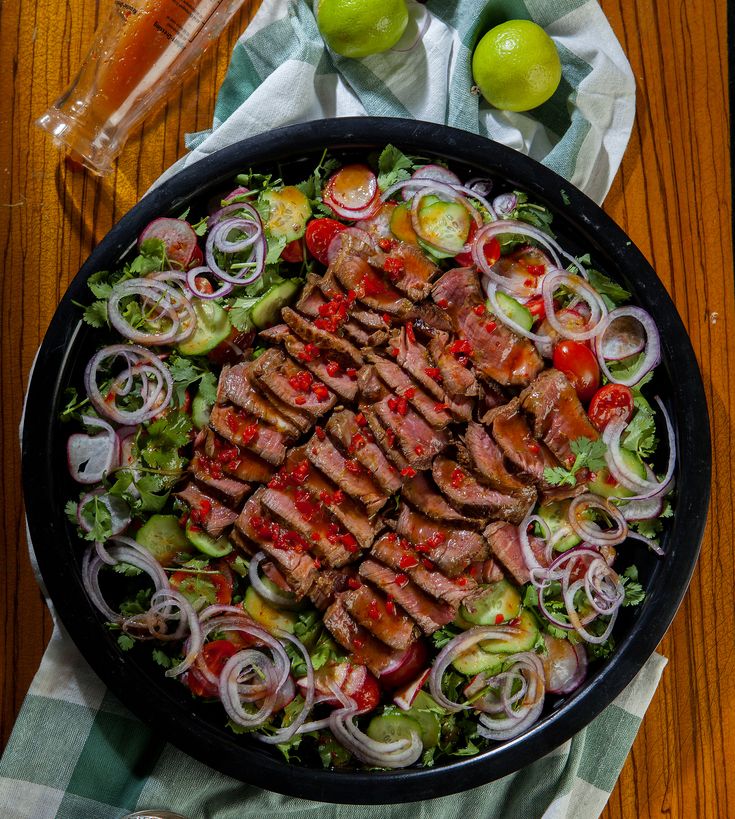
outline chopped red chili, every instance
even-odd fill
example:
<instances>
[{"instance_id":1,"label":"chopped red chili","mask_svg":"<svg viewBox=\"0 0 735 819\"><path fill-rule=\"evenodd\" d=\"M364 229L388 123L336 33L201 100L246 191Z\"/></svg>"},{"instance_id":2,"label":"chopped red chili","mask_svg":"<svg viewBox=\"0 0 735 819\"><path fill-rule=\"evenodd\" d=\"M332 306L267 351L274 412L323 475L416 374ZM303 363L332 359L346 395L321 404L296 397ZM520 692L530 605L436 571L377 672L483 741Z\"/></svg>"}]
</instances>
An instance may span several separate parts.
<instances>
[{"instance_id":1,"label":"chopped red chili","mask_svg":"<svg viewBox=\"0 0 735 819\"><path fill-rule=\"evenodd\" d=\"M407 477L412 478L417 474L415 469L409 466L403 468L400 473L403 477Z\"/></svg>"}]
</instances>

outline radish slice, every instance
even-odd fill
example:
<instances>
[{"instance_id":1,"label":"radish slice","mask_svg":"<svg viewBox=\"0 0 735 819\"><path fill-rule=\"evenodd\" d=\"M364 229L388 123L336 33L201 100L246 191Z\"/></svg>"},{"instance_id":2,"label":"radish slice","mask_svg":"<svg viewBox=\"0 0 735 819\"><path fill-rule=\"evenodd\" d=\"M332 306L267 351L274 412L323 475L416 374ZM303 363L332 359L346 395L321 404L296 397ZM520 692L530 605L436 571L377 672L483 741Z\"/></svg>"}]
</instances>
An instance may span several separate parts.
<instances>
[{"instance_id":1,"label":"radish slice","mask_svg":"<svg viewBox=\"0 0 735 819\"><path fill-rule=\"evenodd\" d=\"M545 634L543 638L546 645L547 653L541 656L546 682L546 688L550 693L561 694L569 694L579 686L586 676L587 664L586 653L582 646L574 646L566 639L561 639Z\"/></svg>"},{"instance_id":2,"label":"radish slice","mask_svg":"<svg viewBox=\"0 0 735 819\"><path fill-rule=\"evenodd\" d=\"M434 164L430 164L421 167L415 171L411 178L421 184L414 185L408 185L403 188L402 193L404 200L409 201L414 195L419 188L425 186L427 182L438 182L453 186L461 185L461 181L457 175L442 166Z\"/></svg>"},{"instance_id":3,"label":"radish slice","mask_svg":"<svg viewBox=\"0 0 735 819\"><path fill-rule=\"evenodd\" d=\"M331 208L337 217L349 221L358 221L368 219L374 216L379 210L382 204L380 196L376 195L365 207L359 210L351 210L341 207L326 190L323 196L323 203Z\"/></svg>"},{"instance_id":4,"label":"radish slice","mask_svg":"<svg viewBox=\"0 0 735 819\"><path fill-rule=\"evenodd\" d=\"M154 238L163 241L169 261L174 263L183 268L187 266L193 255L197 246L197 237L192 227L185 220L167 217L159 217L148 224L140 234L138 242L139 249L143 241Z\"/></svg>"},{"instance_id":5,"label":"radish slice","mask_svg":"<svg viewBox=\"0 0 735 819\"><path fill-rule=\"evenodd\" d=\"M325 199L331 199L339 209L352 213L361 211L371 205L379 194L377 178L370 168L364 165L354 164L345 166L330 177L325 188Z\"/></svg>"},{"instance_id":6,"label":"radish slice","mask_svg":"<svg viewBox=\"0 0 735 819\"><path fill-rule=\"evenodd\" d=\"M418 694L427 680L431 672L431 668L427 668L414 680L397 691L394 695L394 701L401 709L406 710L410 709Z\"/></svg>"},{"instance_id":7,"label":"radish slice","mask_svg":"<svg viewBox=\"0 0 735 819\"><path fill-rule=\"evenodd\" d=\"M118 447L116 435L112 427L106 422L101 419L83 415L82 420L87 426L102 428L103 432L94 436L81 433L75 433L70 436L67 445L67 455L69 471L74 480L83 484L92 484L99 483L107 472L117 463L118 455Z\"/></svg>"},{"instance_id":8,"label":"radish slice","mask_svg":"<svg viewBox=\"0 0 735 819\"><path fill-rule=\"evenodd\" d=\"M374 239L387 238L394 238L390 226L392 216L397 203L389 202L385 202L382 206L371 218L361 220L355 224L355 227L364 231Z\"/></svg>"},{"instance_id":9,"label":"radish slice","mask_svg":"<svg viewBox=\"0 0 735 819\"><path fill-rule=\"evenodd\" d=\"M127 503L121 498L104 493L101 487L85 495L79 502L77 506L77 523L85 533L89 533L92 529L85 518L83 513L86 506L96 498L106 507L111 517L111 535L115 536L121 534L131 522L130 509Z\"/></svg>"},{"instance_id":10,"label":"radish slice","mask_svg":"<svg viewBox=\"0 0 735 819\"><path fill-rule=\"evenodd\" d=\"M599 344L604 359L608 361L619 361L639 353L645 348L646 342L645 330L639 320L629 315L620 315L610 321Z\"/></svg>"}]
</instances>

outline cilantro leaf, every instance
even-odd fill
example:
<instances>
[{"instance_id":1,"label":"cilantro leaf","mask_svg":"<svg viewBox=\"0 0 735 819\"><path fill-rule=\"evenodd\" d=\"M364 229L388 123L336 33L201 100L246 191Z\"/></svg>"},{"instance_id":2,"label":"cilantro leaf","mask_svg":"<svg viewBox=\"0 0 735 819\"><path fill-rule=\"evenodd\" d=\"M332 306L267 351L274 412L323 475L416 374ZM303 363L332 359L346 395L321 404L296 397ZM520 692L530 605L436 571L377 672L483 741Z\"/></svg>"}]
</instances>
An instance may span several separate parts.
<instances>
[{"instance_id":1,"label":"cilantro leaf","mask_svg":"<svg viewBox=\"0 0 735 819\"><path fill-rule=\"evenodd\" d=\"M150 601L152 594L152 590L148 588L140 590L133 598L123 601L119 608L121 614L126 618L145 613L150 607Z\"/></svg>"},{"instance_id":2,"label":"cilantro leaf","mask_svg":"<svg viewBox=\"0 0 735 819\"><path fill-rule=\"evenodd\" d=\"M112 567L116 573L129 577L134 577L141 574L142 570L130 564L123 562L119 562Z\"/></svg>"},{"instance_id":3,"label":"cilantro leaf","mask_svg":"<svg viewBox=\"0 0 735 819\"><path fill-rule=\"evenodd\" d=\"M621 446L637 454L643 459L652 455L656 449L658 442L653 411L644 398L642 402L637 402L636 410L621 439ZM637 396L633 398L635 404Z\"/></svg>"},{"instance_id":4,"label":"cilantro leaf","mask_svg":"<svg viewBox=\"0 0 735 819\"><path fill-rule=\"evenodd\" d=\"M322 155L319 162L309 178L295 186L309 199L312 206L323 207L321 196L323 185L327 178L340 167L340 163L337 159L329 157L326 149ZM331 216L331 209L329 213Z\"/></svg>"},{"instance_id":5,"label":"cilantro leaf","mask_svg":"<svg viewBox=\"0 0 735 819\"><path fill-rule=\"evenodd\" d=\"M564 467L548 467L544 469L544 478L547 483L556 486L562 486L564 485L575 486L577 482L574 471L565 469Z\"/></svg>"},{"instance_id":6,"label":"cilantro leaf","mask_svg":"<svg viewBox=\"0 0 735 819\"><path fill-rule=\"evenodd\" d=\"M216 378L210 369L206 359L191 359L173 353L167 363L174 382L176 401L179 406L183 405L185 399L184 392L199 381L198 394L202 395L208 403L214 403L216 396Z\"/></svg>"},{"instance_id":7,"label":"cilantro leaf","mask_svg":"<svg viewBox=\"0 0 735 819\"><path fill-rule=\"evenodd\" d=\"M395 184L410 178L415 165L414 161L409 157L402 153L399 149L392 145L387 145L381 153L378 162L378 187L383 191Z\"/></svg>"},{"instance_id":8,"label":"cilantro leaf","mask_svg":"<svg viewBox=\"0 0 735 819\"><path fill-rule=\"evenodd\" d=\"M155 662L160 666L167 669L172 667L173 661L165 652L159 649L154 648L152 652L152 657Z\"/></svg>"},{"instance_id":9,"label":"cilantro leaf","mask_svg":"<svg viewBox=\"0 0 735 819\"><path fill-rule=\"evenodd\" d=\"M139 254L129 265L129 271L140 276L144 276L152 272L164 270L169 266L169 262L166 251L166 247L162 239L156 238L151 238L143 241L138 248Z\"/></svg>"},{"instance_id":10,"label":"cilantro leaf","mask_svg":"<svg viewBox=\"0 0 735 819\"><path fill-rule=\"evenodd\" d=\"M88 529L84 536L87 540L104 542L112 536L112 520L110 511L107 505L103 501L103 495L93 495L84 505L81 509L80 515Z\"/></svg>"},{"instance_id":11,"label":"cilantro leaf","mask_svg":"<svg viewBox=\"0 0 735 819\"><path fill-rule=\"evenodd\" d=\"M431 636L432 641L436 649L441 649L455 637L461 633L460 629L450 624L434 632Z\"/></svg>"},{"instance_id":12,"label":"cilantro leaf","mask_svg":"<svg viewBox=\"0 0 735 819\"><path fill-rule=\"evenodd\" d=\"M615 282L601 272L594 269L588 266L587 270L590 284L595 288L602 297L608 309L612 309L630 300L632 294L619 284Z\"/></svg>"},{"instance_id":13,"label":"cilantro leaf","mask_svg":"<svg viewBox=\"0 0 735 819\"><path fill-rule=\"evenodd\" d=\"M235 299L231 304L229 312L229 317L232 324L239 332L246 332L255 328L251 318L251 310L255 303L259 301L260 296L242 296Z\"/></svg>"},{"instance_id":14,"label":"cilantro leaf","mask_svg":"<svg viewBox=\"0 0 735 819\"><path fill-rule=\"evenodd\" d=\"M122 650L127 651L131 649L135 645L135 641L128 634L122 633L117 638L117 642L119 646Z\"/></svg>"},{"instance_id":15,"label":"cilantro leaf","mask_svg":"<svg viewBox=\"0 0 735 819\"><path fill-rule=\"evenodd\" d=\"M74 500L69 500L64 507L64 511L65 515L71 524L75 526L78 526L77 511L78 505Z\"/></svg>"},{"instance_id":16,"label":"cilantro leaf","mask_svg":"<svg viewBox=\"0 0 735 819\"><path fill-rule=\"evenodd\" d=\"M585 437L571 441L570 447L575 456L575 460L571 468L567 469L563 467L548 467L544 469L544 478L549 484L557 486L566 485L575 486L577 482L577 474L583 467L594 473L605 466L605 458L606 446L601 438L595 441Z\"/></svg>"},{"instance_id":17,"label":"cilantro leaf","mask_svg":"<svg viewBox=\"0 0 735 819\"><path fill-rule=\"evenodd\" d=\"M79 420L80 416L79 410L83 407L89 404L89 400L86 396L80 399L77 392L76 388L72 387L67 387L64 392L66 403L63 409L59 412L59 417L62 422L73 420Z\"/></svg>"},{"instance_id":18,"label":"cilantro leaf","mask_svg":"<svg viewBox=\"0 0 735 819\"><path fill-rule=\"evenodd\" d=\"M639 605L646 598L646 593L642 586L638 581L638 571L636 565L630 565L623 573L621 577L621 581L624 587L625 595L622 605L626 607Z\"/></svg>"},{"instance_id":19,"label":"cilantro leaf","mask_svg":"<svg viewBox=\"0 0 735 819\"><path fill-rule=\"evenodd\" d=\"M85 308L83 315L83 321L94 328L99 329L106 326L108 318L107 311L107 301L99 300Z\"/></svg>"}]
</instances>

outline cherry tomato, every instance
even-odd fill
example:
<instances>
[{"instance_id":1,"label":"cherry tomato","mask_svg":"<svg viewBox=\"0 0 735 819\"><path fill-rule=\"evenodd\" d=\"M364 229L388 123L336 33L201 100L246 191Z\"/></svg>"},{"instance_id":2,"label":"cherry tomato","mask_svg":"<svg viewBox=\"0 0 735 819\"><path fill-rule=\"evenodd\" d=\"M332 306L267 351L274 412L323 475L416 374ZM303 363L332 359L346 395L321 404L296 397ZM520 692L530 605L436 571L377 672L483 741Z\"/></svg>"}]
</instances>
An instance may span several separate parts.
<instances>
[{"instance_id":1,"label":"cherry tomato","mask_svg":"<svg viewBox=\"0 0 735 819\"><path fill-rule=\"evenodd\" d=\"M202 657L209 671L213 674L219 676L227 661L240 649L226 638L206 643L202 649ZM185 682L196 696L209 697L217 696L217 688L199 672L195 666L186 671Z\"/></svg>"},{"instance_id":2,"label":"cherry tomato","mask_svg":"<svg viewBox=\"0 0 735 819\"><path fill-rule=\"evenodd\" d=\"M291 263L297 263L303 261L303 247L300 239L295 239L287 244L281 253L281 258L285 261Z\"/></svg>"},{"instance_id":3,"label":"cherry tomato","mask_svg":"<svg viewBox=\"0 0 735 819\"><path fill-rule=\"evenodd\" d=\"M170 577L170 583L173 588L178 590L192 603L200 601L203 597L208 604L230 605L232 599L233 583L231 572L226 563L220 561L212 564L212 568L217 571L208 573L200 573L177 571Z\"/></svg>"},{"instance_id":4,"label":"cherry tomato","mask_svg":"<svg viewBox=\"0 0 735 819\"><path fill-rule=\"evenodd\" d=\"M534 322L538 320L544 320L546 317L546 310L543 296L537 294L527 301L524 306L529 310L534 320Z\"/></svg>"},{"instance_id":5,"label":"cherry tomato","mask_svg":"<svg viewBox=\"0 0 735 819\"><path fill-rule=\"evenodd\" d=\"M355 702L360 710L367 712L376 708L380 701L381 697L380 687L375 677L368 671L361 686L355 691L349 694Z\"/></svg>"},{"instance_id":6,"label":"cherry tomato","mask_svg":"<svg viewBox=\"0 0 735 819\"><path fill-rule=\"evenodd\" d=\"M494 237L485 243L484 248L484 253L486 261L491 265L495 264L500 257L501 253L500 245L497 239ZM455 256L455 260L460 266L467 267L474 265L471 251L459 253ZM472 220L467 240L467 244L471 245L478 230L477 225Z\"/></svg>"},{"instance_id":7,"label":"cherry tomato","mask_svg":"<svg viewBox=\"0 0 735 819\"><path fill-rule=\"evenodd\" d=\"M598 363L594 355L588 346L579 342L568 340L563 340L556 345L553 354L553 364L555 368L563 372L572 383L580 399L584 403L589 402L599 387L600 375Z\"/></svg>"},{"instance_id":8,"label":"cherry tomato","mask_svg":"<svg viewBox=\"0 0 735 819\"><path fill-rule=\"evenodd\" d=\"M331 242L337 234L346 229L346 226L335 220L327 217L323 217L312 221L308 224L305 235L307 248L314 258L326 266L328 264L327 251Z\"/></svg>"},{"instance_id":9,"label":"cherry tomato","mask_svg":"<svg viewBox=\"0 0 735 819\"><path fill-rule=\"evenodd\" d=\"M187 264L187 269L191 269L197 267L202 266L204 258L203 253L198 244L194 248ZM211 290L208 292L212 292Z\"/></svg>"},{"instance_id":10,"label":"cherry tomato","mask_svg":"<svg viewBox=\"0 0 735 819\"><path fill-rule=\"evenodd\" d=\"M428 655L425 643L420 639L409 646L398 664L393 670L380 674L380 686L387 690L395 689L415 679L427 663Z\"/></svg>"},{"instance_id":11,"label":"cherry tomato","mask_svg":"<svg viewBox=\"0 0 735 819\"><path fill-rule=\"evenodd\" d=\"M207 294L212 294L214 290L213 286L209 280L204 276L199 275L195 277L195 282L197 287L200 292Z\"/></svg>"},{"instance_id":12,"label":"cherry tomato","mask_svg":"<svg viewBox=\"0 0 735 819\"><path fill-rule=\"evenodd\" d=\"M627 421L632 417L634 406L633 393L629 387L619 384L608 384L597 391L590 402L589 415L591 421L598 431L603 431L610 421L616 418Z\"/></svg>"}]
</instances>

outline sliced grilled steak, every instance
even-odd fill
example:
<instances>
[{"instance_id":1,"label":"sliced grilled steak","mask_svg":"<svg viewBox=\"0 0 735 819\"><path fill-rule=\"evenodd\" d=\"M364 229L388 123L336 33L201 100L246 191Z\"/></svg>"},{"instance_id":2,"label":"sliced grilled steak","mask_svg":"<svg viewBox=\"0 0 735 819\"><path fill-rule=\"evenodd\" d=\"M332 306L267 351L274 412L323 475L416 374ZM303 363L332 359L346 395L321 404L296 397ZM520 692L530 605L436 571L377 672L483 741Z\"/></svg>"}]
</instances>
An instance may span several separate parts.
<instances>
[{"instance_id":1,"label":"sliced grilled steak","mask_svg":"<svg viewBox=\"0 0 735 819\"><path fill-rule=\"evenodd\" d=\"M375 371L392 392L407 399L412 406L427 420L432 427L442 429L450 423L453 418L443 409L436 409L437 401L420 387L417 386L411 378L401 366L376 354L368 354L367 358L374 365Z\"/></svg>"},{"instance_id":2,"label":"sliced grilled steak","mask_svg":"<svg viewBox=\"0 0 735 819\"><path fill-rule=\"evenodd\" d=\"M396 662L401 653L390 648L375 638L365 629L356 623L346 610L341 598L338 594L334 601L325 612L323 619L324 623L336 640L345 650L351 653L356 663L363 664L374 674L378 676Z\"/></svg>"},{"instance_id":3,"label":"sliced grilled steak","mask_svg":"<svg viewBox=\"0 0 735 819\"><path fill-rule=\"evenodd\" d=\"M420 555L412 549L406 540L399 541L398 537L394 533L378 538L371 551L372 556L389 566L397 573L406 573L415 584L433 598L447 602L456 610L463 599L477 590L477 585L471 576L464 575L456 579L449 579L434 567L430 560L426 566Z\"/></svg>"},{"instance_id":4,"label":"sliced grilled steak","mask_svg":"<svg viewBox=\"0 0 735 819\"><path fill-rule=\"evenodd\" d=\"M521 481L507 469L502 451L483 426L473 422L468 425L464 439L473 464L478 473L483 476L492 487L502 491L524 490L528 485Z\"/></svg>"},{"instance_id":5,"label":"sliced grilled steak","mask_svg":"<svg viewBox=\"0 0 735 819\"><path fill-rule=\"evenodd\" d=\"M404 482L401 494L402 498L423 514L432 519L472 526L478 526L480 521L465 516L448 503L438 490L429 475L422 472Z\"/></svg>"},{"instance_id":6,"label":"sliced grilled steak","mask_svg":"<svg viewBox=\"0 0 735 819\"><path fill-rule=\"evenodd\" d=\"M364 309L352 302L349 312L351 318L355 320L365 328L372 331L380 330L384 331L387 330L388 326L381 316L370 310ZM319 285L322 292L329 299L333 298L336 294L345 294L343 289L332 271L329 269L319 281Z\"/></svg>"},{"instance_id":7,"label":"sliced grilled steak","mask_svg":"<svg viewBox=\"0 0 735 819\"><path fill-rule=\"evenodd\" d=\"M478 275L474 270L467 268L457 268L446 272L433 288L432 295L437 303L447 304L446 311L452 322L455 330L469 345L467 352L457 349L459 354L469 356L478 372L506 385L527 385L543 367L543 362L534 345L527 339L517 335L503 324L494 320L491 314L478 315L474 308L484 306ZM447 350L453 352L451 343Z\"/></svg>"},{"instance_id":8,"label":"sliced grilled steak","mask_svg":"<svg viewBox=\"0 0 735 819\"><path fill-rule=\"evenodd\" d=\"M181 490L174 494L188 504L191 510L196 510L202 526L208 534L214 538L218 538L229 527L233 524L238 517L237 513L227 507L212 494L204 491L194 483L190 482Z\"/></svg>"},{"instance_id":9,"label":"sliced grilled steak","mask_svg":"<svg viewBox=\"0 0 735 819\"><path fill-rule=\"evenodd\" d=\"M416 622L425 634L430 634L453 620L455 615L455 610L450 604L435 601L425 593L403 573L396 574L393 570L378 562L368 559L362 562L359 568L359 574L379 588L390 598L399 604Z\"/></svg>"},{"instance_id":10,"label":"sliced grilled steak","mask_svg":"<svg viewBox=\"0 0 735 819\"><path fill-rule=\"evenodd\" d=\"M397 351L396 361L402 367L438 401L443 401L445 393L443 385L439 383L439 378L434 371L435 365L425 347L416 341L414 334L408 331L406 327L401 327L392 333L390 338L393 349ZM448 339L447 333L439 333L444 337Z\"/></svg>"},{"instance_id":11,"label":"sliced grilled steak","mask_svg":"<svg viewBox=\"0 0 735 819\"><path fill-rule=\"evenodd\" d=\"M363 584L359 588L350 590L341 594L345 607L355 620L385 644L400 650L404 650L419 637L420 632L413 621L379 592L367 584Z\"/></svg>"},{"instance_id":12,"label":"sliced grilled steak","mask_svg":"<svg viewBox=\"0 0 735 819\"><path fill-rule=\"evenodd\" d=\"M557 458L563 463L568 464L575 460L570 447L570 441L584 437L595 441L599 436L597 431L591 424L573 386L562 372L554 369L549 369L540 374L520 395L521 407L532 416L534 435L545 442Z\"/></svg>"},{"instance_id":13,"label":"sliced grilled steak","mask_svg":"<svg viewBox=\"0 0 735 819\"><path fill-rule=\"evenodd\" d=\"M215 463L223 472L245 482L260 483L267 483L274 471L274 467L259 457L225 440L219 436L211 429L207 429L204 445L204 451L207 457L213 462L211 468L213 472Z\"/></svg>"},{"instance_id":14,"label":"sliced grilled steak","mask_svg":"<svg viewBox=\"0 0 735 819\"><path fill-rule=\"evenodd\" d=\"M324 563L330 567L339 568L354 559L358 550L354 536L340 529L327 513L326 508L303 487L289 487L282 490L266 488L261 497L261 502L271 515L292 530L298 532L308 543L312 552ZM345 541L351 545L350 549L346 548Z\"/></svg>"},{"instance_id":15,"label":"sliced grilled steak","mask_svg":"<svg viewBox=\"0 0 735 819\"><path fill-rule=\"evenodd\" d=\"M523 475L529 478L542 488L549 488L544 478L544 468L558 466L558 462L545 445L534 438L525 417L521 412L519 399L515 398L506 405L491 411L486 418L491 428L493 437L510 463L514 465Z\"/></svg>"},{"instance_id":16,"label":"sliced grilled steak","mask_svg":"<svg viewBox=\"0 0 735 819\"><path fill-rule=\"evenodd\" d=\"M522 585L530 581L530 574L522 553L518 528L507 523L495 522L489 525L484 533L493 554L513 577L518 584ZM530 537L529 541L536 557L542 565L545 565L543 543L535 537Z\"/></svg>"},{"instance_id":17,"label":"sliced grilled steak","mask_svg":"<svg viewBox=\"0 0 735 819\"><path fill-rule=\"evenodd\" d=\"M472 564L470 568L470 572L475 579L482 583L489 584L495 583L504 578L504 574L502 569L498 563L492 558L485 561L480 561Z\"/></svg>"},{"instance_id":18,"label":"sliced grilled steak","mask_svg":"<svg viewBox=\"0 0 735 819\"><path fill-rule=\"evenodd\" d=\"M432 474L437 485L449 500L460 508L467 508L496 520L500 519L518 523L526 516L535 503L537 493L530 487L523 488L524 496L518 493L514 495L503 493L480 484L474 476L460 467L456 461L443 456L435 457L432 467Z\"/></svg>"},{"instance_id":19,"label":"sliced grilled steak","mask_svg":"<svg viewBox=\"0 0 735 819\"><path fill-rule=\"evenodd\" d=\"M189 465L189 469L198 483L205 485L209 491L214 491L215 495L220 495L228 505L238 506L250 491L250 485L235 478L224 476L218 464L214 463L204 454L196 452Z\"/></svg>"},{"instance_id":20,"label":"sliced grilled steak","mask_svg":"<svg viewBox=\"0 0 735 819\"><path fill-rule=\"evenodd\" d=\"M326 569L319 572L309 593L309 598L319 611L325 611L334 601L337 594L347 589L349 579L356 576L353 569Z\"/></svg>"},{"instance_id":21,"label":"sliced grilled steak","mask_svg":"<svg viewBox=\"0 0 735 819\"><path fill-rule=\"evenodd\" d=\"M286 450L286 438L282 433L241 410L233 406L221 406L215 405L212 409L209 422L212 429L224 438L237 446L251 451L266 461L277 466L284 461Z\"/></svg>"},{"instance_id":22,"label":"sliced grilled steak","mask_svg":"<svg viewBox=\"0 0 735 819\"><path fill-rule=\"evenodd\" d=\"M315 318L319 316L319 307L324 305L327 300L321 289L321 278L311 273L307 274L306 281L302 289L301 294L295 306L295 310L302 314L311 318Z\"/></svg>"},{"instance_id":23,"label":"sliced grilled steak","mask_svg":"<svg viewBox=\"0 0 735 819\"><path fill-rule=\"evenodd\" d=\"M417 246L402 242L397 242L391 249L384 254L379 252L370 258L370 262L383 270L386 277L402 292L413 301L419 301L427 297L431 290L431 280L438 274L439 269Z\"/></svg>"},{"instance_id":24,"label":"sliced grilled steak","mask_svg":"<svg viewBox=\"0 0 735 819\"><path fill-rule=\"evenodd\" d=\"M420 554L425 555L450 577L457 577L474 561L489 557L487 544L481 535L477 532L433 521L413 511L407 506L402 506L396 527L397 533L408 540Z\"/></svg>"},{"instance_id":25,"label":"sliced grilled steak","mask_svg":"<svg viewBox=\"0 0 735 819\"><path fill-rule=\"evenodd\" d=\"M313 559L299 543L300 537L291 537L291 533L271 519L261 504L261 500L264 489L260 489L246 502L236 522L236 526L244 536L257 545L274 561L298 599L304 597L309 591L316 577L317 569Z\"/></svg>"},{"instance_id":26,"label":"sliced grilled steak","mask_svg":"<svg viewBox=\"0 0 735 819\"><path fill-rule=\"evenodd\" d=\"M319 469L333 480L345 493L358 500L365 505L369 516L374 515L386 502L387 496L373 480L356 459L346 459L327 436L321 437L315 434L306 445L307 458Z\"/></svg>"},{"instance_id":27,"label":"sliced grilled steak","mask_svg":"<svg viewBox=\"0 0 735 819\"><path fill-rule=\"evenodd\" d=\"M245 411L268 423L283 434L292 438L297 437L299 433L308 429L308 419L301 419L306 421L307 426L303 428L302 423L296 423L277 410L272 401L267 397L261 394L254 386L252 380L252 362L243 362L232 366L223 368L218 383L217 402L222 405L229 401L236 405Z\"/></svg>"},{"instance_id":28,"label":"sliced grilled steak","mask_svg":"<svg viewBox=\"0 0 735 819\"><path fill-rule=\"evenodd\" d=\"M389 495L401 489L401 480L395 467L389 462L381 449L374 441L370 440L372 433L365 427L358 424L355 414L350 410L342 410L332 414L326 426L327 431L343 448L350 456L356 458L369 472L384 491Z\"/></svg>"},{"instance_id":29,"label":"sliced grilled steak","mask_svg":"<svg viewBox=\"0 0 735 819\"><path fill-rule=\"evenodd\" d=\"M429 468L432 458L444 450L450 444L446 431L433 428L408 404L407 399L393 394L388 394L374 405L374 409L383 426L393 432L403 454L412 468L418 471Z\"/></svg>"},{"instance_id":30,"label":"sliced grilled steak","mask_svg":"<svg viewBox=\"0 0 735 819\"><path fill-rule=\"evenodd\" d=\"M352 371L352 363L350 359L346 367L336 360L336 356L322 355L318 348L307 348L304 342L287 332L280 340L291 357L300 363L341 398L348 401L353 401L357 393L357 382L356 373ZM346 370L350 370L350 375Z\"/></svg>"},{"instance_id":31,"label":"sliced grilled steak","mask_svg":"<svg viewBox=\"0 0 735 819\"><path fill-rule=\"evenodd\" d=\"M478 395L478 384L473 371L459 362L455 356L448 351L449 337L448 333L438 333L429 341L428 351L440 372L443 386L445 390L449 395L457 397L471 397Z\"/></svg>"},{"instance_id":32,"label":"sliced grilled steak","mask_svg":"<svg viewBox=\"0 0 735 819\"><path fill-rule=\"evenodd\" d=\"M228 539L233 545L237 549L244 554L249 556L253 556L260 550L259 546L251 541L234 525L228 534Z\"/></svg>"},{"instance_id":33,"label":"sliced grilled steak","mask_svg":"<svg viewBox=\"0 0 735 819\"><path fill-rule=\"evenodd\" d=\"M351 360L357 368L363 364L362 355L354 345L345 339L335 334L319 328L314 323L303 317L287 306L282 312L282 318L294 333L305 342L315 344L323 351L330 350Z\"/></svg>"},{"instance_id":34,"label":"sliced grilled steak","mask_svg":"<svg viewBox=\"0 0 735 819\"><path fill-rule=\"evenodd\" d=\"M399 473L408 468L409 464L403 455L396 440L395 434L392 429L386 429L371 406L361 405L360 409L367 421L371 432L377 444L386 457L394 466Z\"/></svg>"},{"instance_id":35,"label":"sliced grilled steak","mask_svg":"<svg viewBox=\"0 0 735 819\"><path fill-rule=\"evenodd\" d=\"M286 336L290 335L290 330L285 323L281 323L260 331L258 335L259 339L275 343L281 343Z\"/></svg>"},{"instance_id":36,"label":"sliced grilled steak","mask_svg":"<svg viewBox=\"0 0 735 819\"><path fill-rule=\"evenodd\" d=\"M290 358L277 349L268 349L256 360L253 370L254 377L265 387L269 394L274 396L297 412L306 414L313 419L318 418L330 411L336 402L336 396L322 382L314 380L310 372L301 368ZM299 379L303 381L303 385L296 383Z\"/></svg>"}]
</instances>

